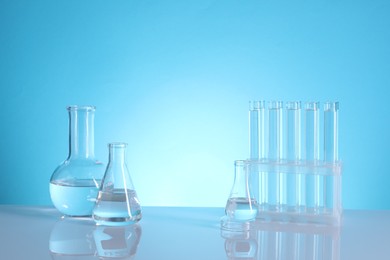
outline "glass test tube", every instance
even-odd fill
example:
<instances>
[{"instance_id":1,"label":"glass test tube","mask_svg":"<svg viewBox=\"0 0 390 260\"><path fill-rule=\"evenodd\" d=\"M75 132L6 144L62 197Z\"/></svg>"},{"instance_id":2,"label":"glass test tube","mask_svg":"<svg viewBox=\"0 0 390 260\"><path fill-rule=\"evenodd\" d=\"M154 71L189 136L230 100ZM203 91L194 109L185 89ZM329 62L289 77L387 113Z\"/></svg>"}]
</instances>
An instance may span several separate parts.
<instances>
[{"instance_id":1,"label":"glass test tube","mask_svg":"<svg viewBox=\"0 0 390 260\"><path fill-rule=\"evenodd\" d=\"M269 118L268 117L269 125L269 131L268 135L269 139L268 150L268 159L275 161L282 159L282 151L283 153L282 144L282 114L283 102L279 101L271 101L268 106Z\"/></svg>"},{"instance_id":2,"label":"glass test tube","mask_svg":"<svg viewBox=\"0 0 390 260\"><path fill-rule=\"evenodd\" d=\"M265 113L265 106L264 101L254 101L250 102L249 113L249 134L250 138L249 142L250 148L250 160L257 160L265 158L265 131L264 127ZM251 183L254 197L255 197L259 204L259 206L264 205L265 199L266 184L263 179L264 178L262 173L259 173L258 169L257 164L251 164L250 169L252 178Z\"/></svg>"},{"instance_id":3,"label":"glass test tube","mask_svg":"<svg viewBox=\"0 0 390 260\"><path fill-rule=\"evenodd\" d=\"M305 158L307 163L314 164L319 160L319 102L307 102L305 105L305 140L304 144ZM319 205L319 188L320 190L319 180L316 175L312 174L306 174L305 193L305 203L308 210L312 210Z\"/></svg>"},{"instance_id":4,"label":"glass test tube","mask_svg":"<svg viewBox=\"0 0 390 260\"><path fill-rule=\"evenodd\" d=\"M338 116L339 102L326 102L324 105L324 161L327 163L334 163L338 161ZM334 207L334 201L335 175L326 175L325 178L325 188L324 203L325 209L331 211Z\"/></svg>"},{"instance_id":5,"label":"glass test tube","mask_svg":"<svg viewBox=\"0 0 390 260\"><path fill-rule=\"evenodd\" d=\"M314 162L319 160L319 102L307 102L305 105L305 159L309 162Z\"/></svg>"},{"instance_id":6,"label":"glass test tube","mask_svg":"<svg viewBox=\"0 0 390 260\"><path fill-rule=\"evenodd\" d=\"M264 119L265 117L264 113L265 107L264 101L254 101L250 103L249 113L250 145L250 159L263 159L265 156L265 138Z\"/></svg>"},{"instance_id":7,"label":"glass test tube","mask_svg":"<svg viewBox=\"0 0 390 260\"><path fill-rule=\"evenodd\" d=\"M286 158L288 162L293 163L298 163L301 159L301 102L288 102L286 106ZM299 194L301 184L301 180L300 175L292 174L287 173L285 177L286 181L285 188L286 186L287 206L287 211L295 211L298 204Z\"/></svg>"},{"instance_id":8,"label":"glass test tube","mask_svg":"<svg viewBox=\"0 0 390 260\"><path fill-rule=\"evenodd\" d=\"M279 101L270 101L268 108L268 121L269 125L268 134L268 159L271 161L279 161L282 157L282 115L283 103ZM275 172L268 172L267 175L268 192L267 197L269 206L271 210L275 210L279 209L281 194L279 192L283 190L280 187L280 183L285 181L283 179L281 182L279 173Z\"/></svg>"},{"instance_id":9,"label":"glass test tube","mask_svg":"<svg viewBox=\"0 0 390 260\"><path fill-rule=\"evenodd\" d=\"M295 161L299 161L301 158L301 102L288 102L286 105L287 116L286 130L287 134L286 139L287 146L286 155L287 160L292 162Z\"/></svg>"},{"instance_id":10,"label":"glass test tube","mask_svg":"<svg viewBox=\"0 0 390 260\"><path fill-rule=\"evenodd\" d=\"M338 161L338 116L339 102L326 102L324 105L324 158L325 162L332 163Z\"/></svg>"}]
</instances>

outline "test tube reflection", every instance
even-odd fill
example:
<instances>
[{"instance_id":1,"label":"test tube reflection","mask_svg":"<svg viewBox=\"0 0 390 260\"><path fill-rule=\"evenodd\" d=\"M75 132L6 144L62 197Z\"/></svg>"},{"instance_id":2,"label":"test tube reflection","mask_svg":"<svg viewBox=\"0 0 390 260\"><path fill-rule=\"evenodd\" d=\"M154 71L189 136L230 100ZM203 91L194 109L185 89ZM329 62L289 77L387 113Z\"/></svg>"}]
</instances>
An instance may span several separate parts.
<instances>
[{"instance_id":1,"label":"test tube reflection","mask_svg":"<svg viewBox=\"0 0 390 260\"><path fill-rule=\"evenodd\" d=\"M326 227L308 224L279 223L275 222L258 222L254 223L249 230L229 232L225 231L221 232L222 237L225 238L225 250L228 260L235 260L254 259L259 260L340 260L340 227Z\"/></svg>"}]
</instances>

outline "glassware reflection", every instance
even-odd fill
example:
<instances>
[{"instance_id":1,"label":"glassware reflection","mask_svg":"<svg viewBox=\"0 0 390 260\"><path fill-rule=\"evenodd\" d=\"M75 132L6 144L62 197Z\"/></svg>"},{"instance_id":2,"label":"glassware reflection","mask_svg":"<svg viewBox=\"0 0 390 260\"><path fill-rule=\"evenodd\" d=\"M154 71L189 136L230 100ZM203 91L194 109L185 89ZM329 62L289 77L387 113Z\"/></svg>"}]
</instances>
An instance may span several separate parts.
<instances>
[{"instance_id":1,"label":"glassware reflection","mask_svg":"<svg viewBox=\"0 0 390 260\"><path fill-rule=\"evenodd\" d=\"M261 260L340 260L340 227L334 226L324 226L309 224L283 223L255 221L250 223L250 228L232 231L222 228L221 235L225 240L225 250L228 260L254 259Z\"/></svg>"},{"instance_id":2,"label":"glassware reflection","mask_svg":"<svg viewBox=\"0 0 390 260\"><path fill-rule=\"evenodd\" d=\"M133 259L136 254L141 237L142 229L139 224L118 227L96 226L92 219L78 218L72 218L64 217L56 223L51 232L49 242L49 251L52 259L59 260L67 260L76 259L91 260L111 258L112 259L118 258L123 259Z\"/></svg>"},{"instance_id":3,"label":"glassware reflection","mask_svg":"<svg viewBox=\"0 0 390 260\"><path fill-rule=\"evenodd\" d=\"M93 231L95 227L95 222L91 219L86 219L72 218L64 217L57 222L51 232L49 242L49 249L52 259L60 260L61 259L81 259L85 260L90 259L96 259L95 254L95 246L93 238Z\"/></svg>"},{"instance_id":4,"label":"glassware reflection","mask_svg":"<svg viewBox=\"0 0 390 260\"><path fill-rule=\"evenodd\" d=\"M138 223L133 225L121 226L115 227L101 226L97 226L94 232L94 236L98 257L99 255L100 259L110 258L133 259L136 254L139 242L141 237L142 231L141 227Z\"/></svg>"}]
</instances>

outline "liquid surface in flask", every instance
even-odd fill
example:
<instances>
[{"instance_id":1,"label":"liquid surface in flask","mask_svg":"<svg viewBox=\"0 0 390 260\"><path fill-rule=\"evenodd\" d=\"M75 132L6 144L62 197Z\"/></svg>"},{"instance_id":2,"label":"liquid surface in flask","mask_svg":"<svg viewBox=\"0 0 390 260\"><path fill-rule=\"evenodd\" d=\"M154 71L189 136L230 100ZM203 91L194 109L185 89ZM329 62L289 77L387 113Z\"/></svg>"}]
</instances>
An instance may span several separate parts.
<instances>
[{"instance_id":1,"label":"liquid surface in flask","mask_svg":"<svg viewBox=\"0 0 390 260\"><path fill-rule=\"evenodd\" d=\"M50 182L50 192L53 204L58 209L63 213L69 216L90 216L95 204L96 198L99 192L97 181L92 179L82 179L80 180L75 180L68 182L56 182L54 181Z\"/></svg>"},{"instance_id":2,"label":"liquid surface in flask","mask_svg":"<svg viewBox=\"0 0 390 260\"><path fill-rule=\"evenodd\" d=\"M248 200L248 198L244 198L237 197L239 198L229 198L225 209L226 213L227 216L237 220L244 220L253 219L256 217L257 213L257 203L256 199L252 198L253 199Z\"/></svg>"},{"instance_id":3,"label":"liquid surface in flask","mask_svg":"<svg viewBox=\"0 0 390 260\"><path fill-rule=\"evenodd\" d=\"M105 224L116 225L114 224L120 225L137 222L142 218L140 204L138 200L137 195L135 190L128 190L118 189L109 192L105 191L100 191L98 197L98 201L94 210L93 217L98 224Z\"/></svg>"}]
</instances>

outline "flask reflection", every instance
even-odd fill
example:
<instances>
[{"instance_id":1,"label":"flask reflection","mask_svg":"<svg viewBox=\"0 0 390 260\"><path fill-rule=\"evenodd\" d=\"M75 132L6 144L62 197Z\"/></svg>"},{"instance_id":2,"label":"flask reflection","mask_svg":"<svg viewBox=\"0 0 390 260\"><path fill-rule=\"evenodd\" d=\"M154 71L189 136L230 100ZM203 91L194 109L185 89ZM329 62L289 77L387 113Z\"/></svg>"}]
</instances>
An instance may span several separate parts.
<instances>
[{"instance_id":1,"label":"flask reflection","mask_svg":"<svg viewBox=\"0 0 390 260\"><path fill-rule=\"evenodd\" d=\"M52 259L60 260L67 259L83 259L87 260L92 259L113 259L117 258L124 259L132 259L135 257L142 233L142 227L138 224L116 227L96 226L94 221L90 219L71 218L65 217L56 223L51 232L49 242L49 251Z\"/></svg>"}]
</instances>

